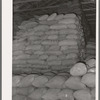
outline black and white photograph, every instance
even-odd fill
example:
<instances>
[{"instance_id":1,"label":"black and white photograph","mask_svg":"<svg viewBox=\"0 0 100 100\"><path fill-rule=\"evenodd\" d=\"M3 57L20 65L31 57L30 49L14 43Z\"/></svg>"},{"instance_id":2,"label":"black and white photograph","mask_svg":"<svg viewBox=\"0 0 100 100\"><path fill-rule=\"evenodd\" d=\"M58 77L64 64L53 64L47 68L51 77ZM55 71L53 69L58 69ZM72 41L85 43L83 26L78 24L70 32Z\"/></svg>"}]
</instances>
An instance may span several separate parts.
<instances>
[{"instance_id":1,"label":"black and white photograph","mask_svg":"<svg viewBox=\"0 0 100 100\"><path fill-rule=\"evenodd\" d=\"M12 100L97 100L96 93L96 55L96 0L14 0L12 5L13 9L12 14L12 67L12 85L11 87L12 91L11 95Z\"/></svg>"}]
</instances>

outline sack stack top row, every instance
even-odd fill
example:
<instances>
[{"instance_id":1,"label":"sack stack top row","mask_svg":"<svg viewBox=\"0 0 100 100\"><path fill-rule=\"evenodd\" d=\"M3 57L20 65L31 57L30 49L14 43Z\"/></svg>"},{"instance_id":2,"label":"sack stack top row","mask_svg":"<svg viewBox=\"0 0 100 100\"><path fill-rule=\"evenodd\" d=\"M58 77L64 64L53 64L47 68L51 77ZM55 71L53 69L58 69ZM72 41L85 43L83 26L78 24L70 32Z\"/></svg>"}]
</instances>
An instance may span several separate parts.
<instances>
[{"instance_id":1,"label":"sack stack top row","mask_svg":"<svg viewBox=\"0 0 100 100\"><path fill-rule=\"evenodd\" d=\"M84 59L85 55L85 44L83 26L82 28L81 20L80 16L77 16L77 15L73 13L69 14L60 14L54 13L50 15L43 15L34 20L34 18L27 21L21 22L23 23L19 26L20 30L20 31L17 32L13 42L13 69L15 72L17 68L17 72L18 70L23 69L23 73L25 70L25 68L31 68L31 72L33 69L50 70L62 70L66 69L71 68L72 65L79 61Z\"/></svg>"}]
</instances>

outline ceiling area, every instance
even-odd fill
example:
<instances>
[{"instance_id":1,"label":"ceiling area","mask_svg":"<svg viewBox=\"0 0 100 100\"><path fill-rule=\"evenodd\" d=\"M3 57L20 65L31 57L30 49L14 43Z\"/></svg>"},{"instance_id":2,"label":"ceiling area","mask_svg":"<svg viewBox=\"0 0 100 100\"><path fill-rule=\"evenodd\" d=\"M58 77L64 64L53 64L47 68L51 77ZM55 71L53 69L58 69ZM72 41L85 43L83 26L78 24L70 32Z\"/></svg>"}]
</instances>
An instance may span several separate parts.
<instances>
[{"instance_id":1,"label":"ceiling area","mask_svg":"<svg viewBox=\"0 0 100 100\"><path fill-rule=\"evenodd\" d=\"M77 14L81 14L81 10L82 10L84 14L88 24L89 24L91 30L91 34L94 36L95 36L95 32L96 18L96 4L94 0L14 0L13 3L13 10L14 14L19 14L23 16L27 19L32 17L36 15L48 14L58 11L58 13L74 12L77 12Z\"/></svg>"}]
</instances>

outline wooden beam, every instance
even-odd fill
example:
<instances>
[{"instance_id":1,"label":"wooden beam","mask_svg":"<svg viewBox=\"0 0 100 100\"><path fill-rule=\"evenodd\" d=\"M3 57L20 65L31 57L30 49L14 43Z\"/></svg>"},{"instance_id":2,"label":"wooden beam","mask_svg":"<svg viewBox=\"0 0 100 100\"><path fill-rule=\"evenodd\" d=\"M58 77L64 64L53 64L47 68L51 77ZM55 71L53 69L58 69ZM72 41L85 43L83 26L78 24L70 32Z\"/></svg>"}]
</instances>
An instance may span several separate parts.
<instances>
[{"instance_id":1,"label":"wooden beam","mask_svg":"<svg viewBox=\"0 0 100 100\"><path fill-rule=\"evenodd\" d=\"M94 4L96 3L91 1L89 2L81 2L81 4L92 4L90 3Z\"/></svg>"},{"instance_id":2,"label":"wooden beam","mask_svg":"<svg viewBox=\"0 0 100 100\"><path fill-rule=\"evenodd\" d=\"M42 0L22 0L24 1L19 1L13 2L13 4L17 4L22 3L33 2L40 1Z\"/></svg>"},{"instance_id":3,"label":"wooden beam","mask_svg":"<svg viewBox=\"0 0 100 100\"><path fill-rule=\"evenodd\" d=\"M93 25L94 24L95 26L96 22L90 22L88 23Z\"/></svg>"},{"instance_id":4,"label":"wooden beam","mask_svg":"<svg viewBox=\"0 0 100 100\"><path fill-rule=\"evenodd\" d=\"M95 12L94 14L86 14L86 16L96 16Z\"/></svg>"},{"instance_id":5,"label":"wooden beam","mask_svg":"<svg viewBox=\"0 0 100 100\"><path fill-rule=\"evenodd\" d=\"M39 6L42 7L49 5L47 4L50 4L51 0L46 0L48 1L45 0L45 2L43 1L45 3L43 3Z\"/></svg>"},{"instance_id":6,"label":"wooden beam","mask_svg":"<svg viewBox=\"0 0 100 100\"><path fill-rule=\"evenodd\" d=\"M96 5L92 4L88 5L82 5L83 10L84 9L87 9L96 8Z\"/></svg>"},{"instance_id":7,"label":"wooden beam","mask_svg":"<svg viewBox=\"0 0 100 100\"><path fill-rule=\"evenodd\" d=\"M83 9L83 11L87 11L96 10L96 8L93 8L89 9Z\"/></svg>"},{"instance_id":8,"label":"wooden beam","mask_svg":"<svg viewBox=\"0 0 100 100\"><path fill-rule=\"evenodd\" d=\"M55 1L57 0L54 1L56 2L50 3L49 7L50 6L58 2L60 0Z\"/></svg>"},{"instance_id":9,"label":"wooden beam","mask_svg":"<svg viewBox=\"0 0 100 100\"><path fill-rule=\"evenodd\" d=\"M23 12L32 11L44 9L48 9L57 8L63 6L69 6L67 5L69 4L66 3L62 4L54 6L53 6L44 7L36 8L31 9L33 8L29 9L19 10L15 10L14 13L17 12ZM80 6L79 5L79 4L75 4L70 7Z\"/></svg>"},{"instance_id":10,"label":"wooden beam","mask_svg":"<svg viewBox=\"0 0 100 100\"><path fill-rule=\"evenodd\" d=\"M95 21L97 19L86 19L89 21Z\"/></svg>"}]
</instances>

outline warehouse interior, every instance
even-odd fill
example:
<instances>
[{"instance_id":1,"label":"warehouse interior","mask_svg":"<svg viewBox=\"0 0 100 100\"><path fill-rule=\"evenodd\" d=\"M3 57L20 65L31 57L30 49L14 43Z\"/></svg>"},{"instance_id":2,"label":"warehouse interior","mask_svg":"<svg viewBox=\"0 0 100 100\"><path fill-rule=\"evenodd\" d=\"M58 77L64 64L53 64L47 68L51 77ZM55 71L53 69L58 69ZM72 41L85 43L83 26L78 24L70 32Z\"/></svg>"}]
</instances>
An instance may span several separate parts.
<instances>
[{"instance_id":1,"label":"warehouse interior","mask_svg":"<svg viewBox=\"0 0 100 100\"><path fill-rule=\"evenodd\" d=\"M96 62L96 0L13 0L13 60L12 67L13 65L12 72L13 76L12 77L12 100L95 100L96 96L95 95L95 84Z\"/></svg>"},{"instance_id":2,"label":"warehouse interior","mask_svg":"<svg viewBox=\"0 0 100 100\"><path fill-rule=\"evenodd\" d=\"M60 13L64 13L75 12L77 14L85 13L84 14L86 21L87 19L87 24L88 24L90 28L91 34L90 36L95 37L95 33L96 33L95 29L96 25L96 4L95 0L61 0L63 1L59 0L14 0L13 3L14 21L15 25L20 25L22 21L27 20L34 17L36 15L50 14L54 12ZM75 10L77 11L73 11L73 9ZM77 9L74 9L75 8Z\"/></svg>"}]
</instances>

